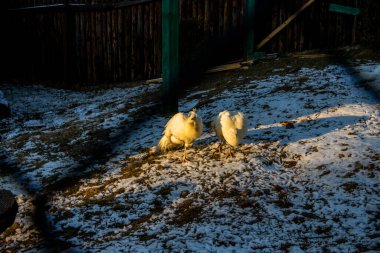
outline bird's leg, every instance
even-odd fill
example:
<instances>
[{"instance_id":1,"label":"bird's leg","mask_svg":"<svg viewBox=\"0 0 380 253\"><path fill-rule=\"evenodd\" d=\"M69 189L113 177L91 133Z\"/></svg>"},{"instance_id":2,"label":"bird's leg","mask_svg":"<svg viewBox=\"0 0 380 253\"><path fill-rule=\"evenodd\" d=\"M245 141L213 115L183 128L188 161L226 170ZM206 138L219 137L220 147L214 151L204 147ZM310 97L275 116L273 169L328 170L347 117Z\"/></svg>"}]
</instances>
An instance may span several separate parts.
<instances>
[{"instance_id":1,"label":"bird's leg","mask_svg":"<svg viewBox=\"0 0 380 253\"><path fill-rule=\"evenodd\" d=\"M219 146L218 148L219 150L219 154L221 160L222 158L222 149L224 142L225 141L222 141Z\"/></svg>"},{"instance_id":2,"label":"bird's leg","mask_svg":"<svg viewBox=\"0 0 380 253\"><path fill-rule=\"evenodd\" d=\"M222 150L223 142L220 142L217 148L212 154L213 157L215 154L215 153L219 152L219 154L220 158L222 154Z\"/></svg>"},{"instance_id":3,"label":"bird's leg","mask_svg":"<svg viewBox=\"0 0 380 253\"><path fill-rule=\"evenodd\" d=\"M234 148L231 146L229 146L228 155L227 153L227 158L232 157L234 157L234 153L232 149Z\"/></svg>"},{"instance_id":4,"label":"bird's leg","mask_svg":"<svg viewBox=\"0 0 380 253\"><path fill-rule=\"evenodd\" d=\"M187 149L186 145L184 149L184 154L182 158L182 162L184 163L189 161L186 156Z\"/></svg>"}]
</instances>

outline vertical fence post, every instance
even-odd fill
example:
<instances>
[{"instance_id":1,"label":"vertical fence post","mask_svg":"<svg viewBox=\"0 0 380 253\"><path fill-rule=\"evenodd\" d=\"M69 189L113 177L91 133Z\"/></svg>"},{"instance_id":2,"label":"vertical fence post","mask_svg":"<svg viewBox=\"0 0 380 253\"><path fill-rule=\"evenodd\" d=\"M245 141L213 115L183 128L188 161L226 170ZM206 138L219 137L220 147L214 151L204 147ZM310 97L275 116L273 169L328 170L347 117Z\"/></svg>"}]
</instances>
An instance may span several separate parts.
<instances>
[{"instance_id":1,"label":"vertical fence post","mask_svg":"<svg viewBox=\"0 0 380 253\"><path fill-rule=\"evenodd\" d=\"M8 60L8 51L4 49L8 48L7 42L9 41L10 33L9 35L8 30L6 24L9 22L8 17L8 13L6 7L8 6L4 3L3 3L1 4L0 5L0 31L5 35L0 41L0 48L2 56L0 59L0 63L4 64L5 67L0 68L0 81L6 80L5 79L5 75L9 74L9 71L7 71L8 67L9 64L5 64Z\"/></svg>"},{"instance_id":2,"label":"vertical fence post","mask_svg":"<svg viewBox=\"0 0 380 253\"><path fill-rule=\"evenodd\" d=\"M178 112L178 100L179 78L179 0L162 0L162 63L163 85L163 100L164 108L166 112Z\"/></svg>"},{"instance_id":3,"label":"vertical fence post","mask_svg":"<svg viewBox=\"0 0 380 253\"><path fill-rule=\"evenodd\" d=\"M70 0L65 0L64 5L65 3L64 16L64 35L63 58L63 79L65 83L71 85L73 81L73 75L74 65L73 61L74 53L74 45L75 47L74 38L74 15L70 5Z\"/></svg>"},{"instance_id":4,"label":"vertical fence post","mask_svg":"<svg viewBox=\"0 0 380 253\"><path fill-rule=\"evenodd\" d=\"M255 0L246 0L246 11L245 18L246 34L245 55L246 59L250 59L253 58L254 54L254 23L254 18L255 4Z\"/></svg>"}]
</instances>

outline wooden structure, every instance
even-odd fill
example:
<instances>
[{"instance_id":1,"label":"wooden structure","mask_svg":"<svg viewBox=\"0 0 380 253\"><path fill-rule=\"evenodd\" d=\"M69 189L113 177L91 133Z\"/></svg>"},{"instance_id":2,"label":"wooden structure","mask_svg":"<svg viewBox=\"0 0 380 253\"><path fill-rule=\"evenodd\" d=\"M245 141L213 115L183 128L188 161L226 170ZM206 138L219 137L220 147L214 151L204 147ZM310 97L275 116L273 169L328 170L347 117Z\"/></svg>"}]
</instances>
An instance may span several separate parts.
<instances>
[{"instance_id":1,"label":"wooden structure","mask_svg":"<svg viewBox=\"0 0 380 253\"><path fill-rule=\"evenodd\" d=\"M355 16L360 14L360 9L347 6L335 4L330 4L329 7L329 11L331 11L346 14L353 15Z\"/></svg>"},{"instance_id":2,"label":"wooden structure","mask_svg":"<svg viewBox=\"0 0 380 253\"><path fill-rule=\"evenodd\" d=\"M259 49L264 45L271 39L275 36L282 30L301 13L312 4L317 0L309 0L309 1L305 3L302 7L289 17L279 26L274 30L263 40L258 44L256 48Z\"/></svg>"},{"instance_id":3,"label":"wooden structure","mask_svg":"<svg viewBox=\"0 0 380 253\"><path fill-rule=\"evenodd\" d=\"M0 59L7 69L3 69L6 78L33 81L69 81L85 85L96 83L130 81L157 78L162 76L162 0L19 0L9 1L8 11L1 18L0 29L5 36L0 49L4 57ZM248 46L262 40L283 23L308 0L268 0L264 1L244 0L179 0L179 63L182 79L187 80L209 67L240 59L252 53L254 48ZM291 52L322 48L331 48L359 43L375 45L380 42L379 16L380 10L380 2L376 0L317 0L259 50L269 53L274 52ZM361 9L361 15L355 16L329 11L331 2ZM247 18L254 23L254 34L251 26L245 26ZM254 3L254 9L250 7Z\"/></svg>"},{"instance_id":4,"label":"wooden structure","mask_svg":"<svg viewBox=\"0 0 380 253\"><path fill-rule=\"evenodd\" d=\"M255 21L254 23L255 4L255 0L247 0L247 3L245 13L246 36L245 53L245 57L246 59L253 58L255 49L254 31L254 27Z\"/></svg>"},{"instance_id":5,"label":"wooden structure","mask_svg":"<svg viewBox=\"0 0 380 253\"><path fill-rule=\"evenodd\" d=\"M163 0L162 3L162 64L163 86L163 101L165 106L165 110L169 112L176 112L178 109L178 92L180 83L179 76L179 9L178 0Z\"/></svg>"}]
</instances>

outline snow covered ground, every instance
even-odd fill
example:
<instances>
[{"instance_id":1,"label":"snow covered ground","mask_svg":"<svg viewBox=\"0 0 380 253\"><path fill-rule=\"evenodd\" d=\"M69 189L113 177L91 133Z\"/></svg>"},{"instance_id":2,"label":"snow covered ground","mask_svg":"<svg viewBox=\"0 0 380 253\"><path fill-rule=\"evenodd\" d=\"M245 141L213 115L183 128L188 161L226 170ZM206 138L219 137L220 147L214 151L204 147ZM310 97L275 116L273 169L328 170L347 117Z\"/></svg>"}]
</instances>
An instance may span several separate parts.
<instances>
[{"instance_id":1,"label":"snow covered ground","mask_svg":"<svg viewBox=\"0 0 380 253\"><path fill-rule=\"evenodd\" d=\"M1 185L17 194L20 208L15 224L0 236L0 251L39 251L51 246L45 242L50 239L65 242L54 246L72 252L362 252L376 252L380 251L379 216L380 123L378 98L363 88L359 73L373 73L380 64L375 62L357 62L353 72L342 66L334 64L296 68L290 64L277 68L265 76L251 76L249 70L230 77L227 83L209 88L199 87L188 91L180 103L180 111L187 111L195 107L206 124L205 132L189 151L189 163L180 163L181 149L164 154L151 154L148 149L158 142L168 117L155 112L155 97L159 90L159 84L81 92L68 91L38 86L0 86L11 106L13 118L1 121L1 158L9 165L2 170ZM224 154L216 152L219 142L207 125L223 109L239 110L245 113L249 121L249 131L244 143L235 151L235 157L226 159ZM36 195L44 195L44 210L33 211L40 202L34 200ZM43 226L34 223L36 214L45 215L47 223Z\"/></svg>"}]
</instances>

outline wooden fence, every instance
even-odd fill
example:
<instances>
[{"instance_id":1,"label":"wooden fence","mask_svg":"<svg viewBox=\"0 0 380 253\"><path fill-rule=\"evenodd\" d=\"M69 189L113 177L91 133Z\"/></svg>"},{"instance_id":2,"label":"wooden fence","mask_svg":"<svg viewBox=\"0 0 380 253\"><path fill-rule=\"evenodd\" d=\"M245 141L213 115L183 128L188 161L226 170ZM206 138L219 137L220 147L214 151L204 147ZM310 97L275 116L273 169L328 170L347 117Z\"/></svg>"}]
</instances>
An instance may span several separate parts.
<instances>
[{"instance_id":1,"label":"wooden fence","mask_svg":"<svg viewBox=\"0 0 380 253\"><path fill-rule=\"evenodd\" d=\"M60 1L56 0L12 1L3 24L9 24L2 28L8 43L2 49L8 66L6 73L9 77L34 81L52 80L61 81L67 78L76 82L91 84L96 83L129 81L161 77L161 0L113 1L93 0ZM180 60L184 77L189 78L209 66L243 58L245 30L244 20L246 0L180 0ZM260 50L268 52L289 52L320 48L329 48L364 42L377 42L380 36L378 27L372 24L379 21L378 15L373 13L379 10L380 3L375 0L336 0L332 2L359 7L363 14L357 17L329 12L328 5L333 1L325 0L318 0L276 37ZM267 0L256 1L255 30L255 41L258 42L284 21L303 4L305 0ZM28 8L34 6L45 6L45 8Z\"/></svg>"},{"instance_id":2,"label":"wooden fence","mask_svg":"<svg viewBox=\"0 0 380 253\"><path fill-rule=\"evenodd\" d=\"M53 6L48 9L29 9L18 11L10 11L10 20L18 29L11 31L13 48L17 48L15 52L15 59L23 59L22 63L17 61L12 64L17 72L17 76L33 80L47 79L56 81L64 80L64 75L68 74L72 80L91 83L100 82L146 79L159 76L161 66L160 1L151 1L147 3L120 8L114 8L106 7L96 8L77 6L72 6L68 8L64 6Z\"/></svg>"},{"instance_id":3,"label":"wooden fence","mask_svg":"<svg viewBox=\"0 0 380 253\"><path fill-rule=\"evenodd\" d=\"M358 5L356 0L350 0L318 1L318 0L302 13L263 49L264 51L279 52L288 52L299 51L322 48L332 48L347 45L355 44L358 37L357 30L358 30L357 17L343 14L334 13L329 11L329 5L331 2L338 3L345 5L356 6ZM289 1L271 0L259 1L257 8L261 10L257 13L256 20L257 24L262 25L262 29L258 29L256 35L259 40L265 36L269 31L273 30L280 25L301 6L305 3L305 0L295 0ZM266 14L271 12L271 16Z\"/></svg>"}]
</instances>

